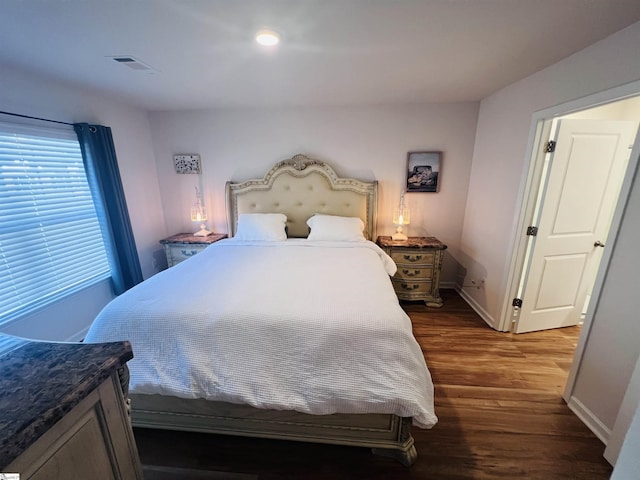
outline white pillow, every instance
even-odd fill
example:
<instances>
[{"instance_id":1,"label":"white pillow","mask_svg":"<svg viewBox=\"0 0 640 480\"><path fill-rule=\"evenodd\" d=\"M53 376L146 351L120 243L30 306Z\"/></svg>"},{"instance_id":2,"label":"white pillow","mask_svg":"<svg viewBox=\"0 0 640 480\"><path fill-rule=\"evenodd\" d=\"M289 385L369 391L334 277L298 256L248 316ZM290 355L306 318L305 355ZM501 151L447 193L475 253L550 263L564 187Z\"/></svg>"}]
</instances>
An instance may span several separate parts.
<instances>
[{"instance_id":1,"label":"white pillow","mask_svg":"<svg viewBox=\"0 0 640 480\"><path fill-rule=\"evenodd\" d=\"M347 217L330 215L316 214L307 220L307 225L311 228L308 240L333 241L366 241L363 235L364 225L363 221L357 217Z\"/></svg>"},{"instance_id":2,"label":"white pillow","mask_svg":"<svg viewBox=\"0 0 640 480\"><path fill-rule=\"evenodd\" d=\"M253 214L240 214L238 218L237 230L234 238L238 240L249 241L283 241L287 239L285 228L287 218L284 214L276 213L269 213L267 214L259 213Z\"/></svg>"}]
</instances>

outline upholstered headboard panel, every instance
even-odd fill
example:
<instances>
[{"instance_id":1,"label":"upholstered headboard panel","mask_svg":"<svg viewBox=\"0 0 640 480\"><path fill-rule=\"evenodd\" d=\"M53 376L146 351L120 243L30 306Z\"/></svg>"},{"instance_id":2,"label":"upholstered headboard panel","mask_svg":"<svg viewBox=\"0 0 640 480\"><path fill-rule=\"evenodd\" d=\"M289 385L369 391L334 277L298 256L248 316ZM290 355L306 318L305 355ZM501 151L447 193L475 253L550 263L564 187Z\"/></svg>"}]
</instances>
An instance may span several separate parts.
<instances>
[{"instance_id":1,"label":"upholstered headboard panel","mask_svg":"<svg viewBox=\"0 0 640 480\"><path fill-rule=\"evenodd\" d=\"M262 179L248 180L240 183L226 182L228 232L231 236L235 235L238 215L242 213L284 213L287 217L288 237L306 237L308 233L307 219L316 213L358 217L362 219L365 225L365 238L376 240L377 181L368 182L338 177L332 168L323 162L311 159L303 155L296 155L290 159L277 163Z\"/></svg>"}]
</instances>

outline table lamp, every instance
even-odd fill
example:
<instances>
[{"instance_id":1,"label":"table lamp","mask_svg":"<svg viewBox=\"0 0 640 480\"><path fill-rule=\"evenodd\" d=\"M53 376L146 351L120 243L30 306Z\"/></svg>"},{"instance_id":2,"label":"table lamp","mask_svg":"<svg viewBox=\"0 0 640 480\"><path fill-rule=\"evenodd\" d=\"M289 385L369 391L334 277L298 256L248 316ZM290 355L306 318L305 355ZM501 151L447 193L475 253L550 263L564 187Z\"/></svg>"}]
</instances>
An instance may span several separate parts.
<instances>
[{"instance_id":1,"label":"table lamp","mask_svg":"<svg viewBox=\"0 0 640 480\"><path fill-rule=\"evenodd\" d=\"M393 221L394 225L397 225L396 233L392 234L392 240L405 241L409 238L404 234L402 232L402 226L410 224L410 213L408 207L405 206L404 201L404 190L403 190L400 197L400 201L398 205L394 210L393 215Z\"/></svg>"},{"instance_id":2,"label":"table lamp","mask_svg":"<svg viewBox=\"0 0 640 480\"><path fill-rule=\"evenodd\" d=\"M191 209L191 220L194 222L199 222L201 223L199 231L194 233L194 236L206 236L212 233L206 229L206 223L207 217L206 210L203 204L200 192L197 187L195 187L196 195L196 199Z\"/></svg>"}]
</instances>

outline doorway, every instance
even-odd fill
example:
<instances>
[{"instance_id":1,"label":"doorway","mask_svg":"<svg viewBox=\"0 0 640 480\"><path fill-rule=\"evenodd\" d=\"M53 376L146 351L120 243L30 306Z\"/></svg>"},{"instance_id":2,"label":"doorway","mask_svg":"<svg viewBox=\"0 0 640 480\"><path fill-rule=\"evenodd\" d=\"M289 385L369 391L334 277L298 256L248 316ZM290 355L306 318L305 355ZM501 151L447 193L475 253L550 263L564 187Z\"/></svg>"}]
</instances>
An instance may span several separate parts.
<instances>
[{"instance_id":1,"label":"doorway","mask_svg":"<svg viewBox=\"0 0 640 480\"><path fill-rule=\"evenodd\" d=\"M527 230L529 254L526 258L519 286L517 312L514 316L513 332L520 333L577 325L584 311L587 298L591 292L606 243L610 226L638 128L638 121L601 119L597 113L590 113L587 118L572 118L564 117L552 120L550 139L546 145L541 178L535 196L534 215Z\"/></svg>"},{"instance_id":2,"label":"doorway","mask_svg":"<svg viewBox=\"0 0 640 480\"><path fill-rule=\"evenodd\" d=\"M637 133L640 120L640 96L635 96L567 114L543 117L537 121L530 171L520 219L522 236L517 241L516 253L513 258L518 274L512 278L509 299L513 299L509 315L502 319L501 330L519 333L578 324L591 296L599 265L604 269L608 256L604 252L610 226L615 228L614 212L620 199L627 199L622 187L626 172L633 172L638 159L631 156L631 148L637 141ZM598 191L595 195L580 186L591 179L591 169L598 182ZM600 167L604 167L607 179L595 175ZM563 141L554 152L556 145L547 143L550 139Z\"/></svg>"}]
</instances>

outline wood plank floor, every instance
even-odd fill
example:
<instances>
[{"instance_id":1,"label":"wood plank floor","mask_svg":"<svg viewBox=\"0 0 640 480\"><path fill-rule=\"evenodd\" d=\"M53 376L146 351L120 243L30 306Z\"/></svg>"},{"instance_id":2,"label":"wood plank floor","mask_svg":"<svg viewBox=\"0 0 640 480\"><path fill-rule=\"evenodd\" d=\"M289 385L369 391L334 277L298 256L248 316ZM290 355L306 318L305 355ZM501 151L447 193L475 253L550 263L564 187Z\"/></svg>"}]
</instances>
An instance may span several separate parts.
<instances>
[{"instance_id":1,"label":"wood plank floor","mask_svg":"<svg viewBox=\"0 0 640 480\"><path fill-rule=\"evenodd\" d=\"M406 468L392 460L372 455L368 449L142 429L136 429L135 433L147 480L209 479L250 480L319 479L546 479L609 479L612 469L602 456L605 447L567 407L561 397L579 334L579 327L516 335L496 332L488 327L453 290L443 290L445 305L442 309L428 308L418 303L402 304L413 321L415 335L422 347L435 384L436 413L440 422L431 430L412 429L419 458L411 468Z\"/></svg>"}]
</instances>

